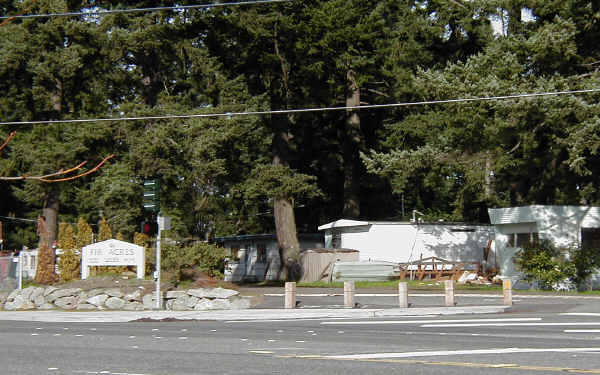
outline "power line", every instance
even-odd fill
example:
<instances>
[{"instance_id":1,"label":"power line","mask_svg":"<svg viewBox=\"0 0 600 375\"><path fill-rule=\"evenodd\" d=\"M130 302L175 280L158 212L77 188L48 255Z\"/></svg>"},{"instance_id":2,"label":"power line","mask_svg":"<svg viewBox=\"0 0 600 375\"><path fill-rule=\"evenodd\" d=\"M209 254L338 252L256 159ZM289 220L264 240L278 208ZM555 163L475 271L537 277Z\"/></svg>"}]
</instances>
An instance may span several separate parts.
<instances>
[{"instance_id":1,"label":"power line","mask_svg":"<svg viewBox=\"0 0 600 375\"><path fill-rule=\"evenodd\" d=\"M146 116L140 117L99 118L87 119L74 119L56 120L0 122L0 125L45 125L61 123L86 123L95 122L128 121L159 120L170 119L209 118L220 118L224 117L274 115L302 113L353 110L376 109L442 104L484 101L504 100L537 97L580 94L600 92L600 88L595 89L588 89L564 91L535 93L530 93L499 96L435 100L415 102L408 102L353 106L311 108L280 110L215 113L173 115Z\"/></svg>"},{"instance_id":2,"label":"power line","mask_svg":"<svg viewBox=\"0 0 600 375\"><path fill-rule=\"evenodd\" d=\"M91 10L76 12L63 12L57 13L35 14L18 15L8 16L0 16L0 19L14 19L37 18L62 17L88 15L101 15L121 13L133 13L157 11L172 10L203 9L219 7L235 6L261 4L280 3L294 1L292 0L251 0L247 1L231 2L222 3L183 5L167 7L158 7L136 8L124 9L102 10Z\"/></svg>"}]
</instances>

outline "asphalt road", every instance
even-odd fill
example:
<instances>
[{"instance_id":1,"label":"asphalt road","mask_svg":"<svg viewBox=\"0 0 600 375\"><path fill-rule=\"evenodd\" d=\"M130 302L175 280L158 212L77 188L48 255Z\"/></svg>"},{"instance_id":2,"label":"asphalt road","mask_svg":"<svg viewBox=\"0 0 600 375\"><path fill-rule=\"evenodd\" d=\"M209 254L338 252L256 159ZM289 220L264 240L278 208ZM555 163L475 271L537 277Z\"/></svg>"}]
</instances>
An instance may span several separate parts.
<instances>
[{"instance_id":1,"label":"asphalt road","mask_svg":"<svg viewBox=\"0 0 600 375\"><path fill-rule=\"evenodd\" d=\"M600 373L600 310L596 299L573 299L545 298L543 304L529 303L511 313L492 315L429 316L386 319L325 319L276 321L198 321L73 324L0 321L0 374L34 375L47 374L177 375L182 374L420 374L524 374Z\"/></svg>"}]
</instances>

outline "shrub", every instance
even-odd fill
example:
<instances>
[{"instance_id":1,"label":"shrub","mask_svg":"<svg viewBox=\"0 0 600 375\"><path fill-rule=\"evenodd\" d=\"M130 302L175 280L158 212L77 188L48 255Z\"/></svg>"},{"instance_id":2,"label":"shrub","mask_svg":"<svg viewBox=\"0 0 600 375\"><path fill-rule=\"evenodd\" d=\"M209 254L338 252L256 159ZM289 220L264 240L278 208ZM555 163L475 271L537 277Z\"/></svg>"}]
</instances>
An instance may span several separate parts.
<instances>
[{"instance_id":1,"label":"shrub","mask_svg":"<svg viewBox=\"0 0 600 375\"><path fill-rule=\"evenodd\" d=\"M165 245L161 250L161 269L173 274L174 282L177 284L183 280L187 270L197 269L206 274L212 277L222 277L224 266L225 253L224 249L212 244L198 242L190 246Z\"/></svg>"},{"instance_id":2,"label":"shrub","mask_svg":"<svg viewBox=\"0 0 600 375\"><path fill-rule=\"evenodd\" d=\"M528 243L517 253L516 262L517 269L522 272L527 281L536 281L540 283L542 288L551 288L556 284L566 280L574 280L576 273L576 268L574 263L570 262L563 257L558 249L556 249L548 240L544 240L538 243Z\"/></svg>"},{"instance_id":3,"label":"shrub","mask_svg":"<svg viewBox=\"0 0 600 375\"><path fill-rule=\"evenodd\" d=\"M584 288L588 279L600 266L600 251L592 248L582 248L581 247L572 249L571 256L572 261L576 269L576 273L574 277L574 280L580 288Z\"/></svg>"}]
</instances>

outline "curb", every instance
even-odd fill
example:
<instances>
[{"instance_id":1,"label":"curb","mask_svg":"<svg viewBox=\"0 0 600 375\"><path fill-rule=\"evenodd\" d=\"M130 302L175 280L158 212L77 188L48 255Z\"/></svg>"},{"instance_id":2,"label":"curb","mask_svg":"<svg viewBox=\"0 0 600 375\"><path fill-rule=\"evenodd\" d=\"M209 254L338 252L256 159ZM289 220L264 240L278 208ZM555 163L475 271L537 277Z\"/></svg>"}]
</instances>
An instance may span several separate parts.
<instances>
[{"instance_id":1,"label":"curb","mask_svg":"<svg viewBox=\"0 0 600 375\"><path fill-rule=\"evenodd\" d=\"M467 306L463 307L453 307L372 309L313 309L309 310L295 309L260 309L205 311L111 311L99 312L95 311L85 312L55 311L0 311L0 321L19 321L42 322L71 323L118 323L131 322L142 319L151 321L172 320L196 320L241 322L310 319L365 319L383 317L395 317L435 315L490 314L503 313L511 308L508 306Z\"/></svg>"}]
</instances>

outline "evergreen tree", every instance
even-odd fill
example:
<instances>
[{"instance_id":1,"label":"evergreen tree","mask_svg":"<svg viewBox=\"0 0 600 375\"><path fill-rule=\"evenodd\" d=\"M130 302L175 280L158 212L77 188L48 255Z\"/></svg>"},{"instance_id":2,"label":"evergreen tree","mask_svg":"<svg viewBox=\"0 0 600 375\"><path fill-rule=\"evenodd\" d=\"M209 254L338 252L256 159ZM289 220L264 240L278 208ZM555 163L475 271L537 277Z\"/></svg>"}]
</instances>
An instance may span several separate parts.
<instances>
[{"instance_id":1,"label":"evergreen tree","mask_svg":"<svg viewBox=\"0 0 600 375\"><path fill-rule=\"evenodd\" d=\"M105 241L109 239L112 239L112 231L107 221L103 218L100 222L99 226L98 235L98 242Z\"/></svg>"},{"instance_id":2,"label":"evergreen tree","mask_svg":"<svg viewBox=\"0 0 600 375\"><path fill-rule=\"evenodd\" d=\"M76 244L76 249L81 249L89 244L93 243L93 237L94 235L91 227L84 218L80 217L77 223Z\"/></svg>"}]
</instances>

